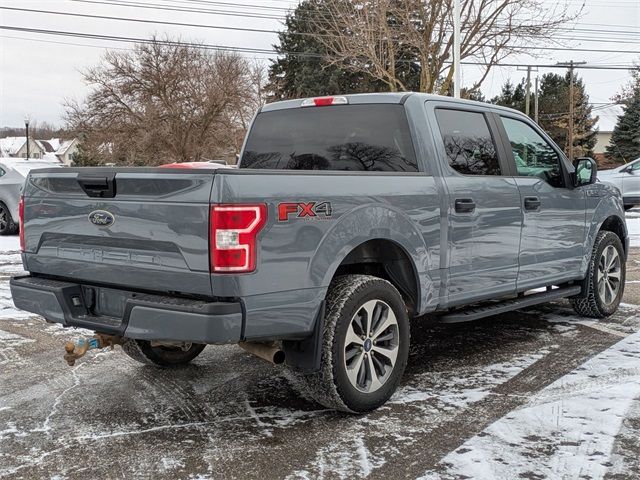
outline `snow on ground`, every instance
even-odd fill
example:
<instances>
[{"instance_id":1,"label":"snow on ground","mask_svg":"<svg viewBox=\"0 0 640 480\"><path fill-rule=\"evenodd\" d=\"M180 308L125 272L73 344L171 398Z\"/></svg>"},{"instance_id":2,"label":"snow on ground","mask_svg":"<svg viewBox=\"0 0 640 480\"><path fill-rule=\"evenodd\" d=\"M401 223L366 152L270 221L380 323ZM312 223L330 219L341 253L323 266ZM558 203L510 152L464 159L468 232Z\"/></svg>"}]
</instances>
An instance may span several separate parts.
<instances>
[{"instance_id":1,"label":"snow on ground","mask_svg":"<svg viewBox=\"0 0 640 480\"><path fill-rule=\"evenodd\" d=\"M632 247L640 247L640 208L639 208L628 211L626 214L626 220L630 238L630 242Z\"/></svg>"},{"instance_id":2,"label":"snow on ground","mask_svg":"<svg viewBox=\"0 0 640 480\"><path fill-rule=\"evenodd\" d=\"M535 395L521 408L500 419L441 460L446 470L425 474L425 479L459 478L473 471L473 478L482 479L539 478L603 478L611 465L609 461L614 443L626 414L640 395L640 332L629 336L617 344L588 361L568 375L561 378Z\"/></svg>"},{"instance_id":3,"label":"snow on ground","mask_svg":"<svg viewBox=\"0 0 640 480\"><path fill-rule=\"evenodd\" d=\"M137 364L126 357L119 348L86 356L72 369L61 360L65 340L87 332L65 329L13 308L7 278L22 271L17 237L0 237L0 478L79 478L116 476L126 478L416 478L438 479L585 478L640 478L639 447L640 403L640 312L639 307L640 251L631 251L626 299L617 315L602 323L576 317L565 301L466 325L435 326L419 319L411 322L412 344L407 372L395 396L381 409L366 415L350 416L328 411L298 397L298 391L288 374L231 346L208 347L190 366L180 369L162 370ZM633 244L640 246L640 210L626 212Z\"/></svg>"},{"instance_id":4,"label":"snow on ground","mask_svg":"<svg viewBox=\"0 0 640 480\"><path fill-rule=\"evenodd\" d=\"M19 235L10 235L8 236L0 236L0 252L5 255L8 252L20 252Z\"/></svg>"}]
</instances>

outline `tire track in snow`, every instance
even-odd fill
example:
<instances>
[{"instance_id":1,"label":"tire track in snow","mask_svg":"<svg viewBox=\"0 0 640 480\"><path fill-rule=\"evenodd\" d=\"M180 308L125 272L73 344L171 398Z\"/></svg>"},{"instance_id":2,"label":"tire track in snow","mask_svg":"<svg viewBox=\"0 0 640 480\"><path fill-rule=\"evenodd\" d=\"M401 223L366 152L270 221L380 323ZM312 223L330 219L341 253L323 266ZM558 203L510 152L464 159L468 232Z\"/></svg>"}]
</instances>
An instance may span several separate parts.
<instances>
[{"instance_id":1,"label":"tire track in snow","mask_svg":"<svg viewBox=\"0 0 640 480\"><path fill-rule=\"evenodd\" d=\"M460 447L468 439L477 435L494 422L527 403L529 399L541 390L572 371L590 358L610 347L620 340L619 337L578 325L578 334L562 340L559 346L548 355L506 382L499 385L493 389L490 395L457 414L454 418L416 439L418 447L410 450L403 450L401 455L390 456L382 467L375 473L381 477L391 477L395 472L402 471L407 475L418 476L427 470L436 466L446 455Z\"/></svg>"}]
</instances>

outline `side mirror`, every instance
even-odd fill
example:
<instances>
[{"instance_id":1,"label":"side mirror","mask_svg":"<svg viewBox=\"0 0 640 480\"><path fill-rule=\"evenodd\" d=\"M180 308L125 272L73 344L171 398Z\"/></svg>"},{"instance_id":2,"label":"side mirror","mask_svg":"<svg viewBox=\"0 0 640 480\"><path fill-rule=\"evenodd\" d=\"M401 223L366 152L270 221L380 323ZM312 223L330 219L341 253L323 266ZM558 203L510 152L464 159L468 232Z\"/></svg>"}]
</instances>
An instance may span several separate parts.
<instances>
[{"instance_id":1,"label":"side mirror","mask_svg":"<svg viewBox=\"0 0 640 480\"><path fill-rule=\"evenodd\" d=\"M597 178L597 164L592 158L584 157L579 157L574 162L575 171L574 176L574 186L577 187L588 185L595 183Z\"/></svg>"}]
</instances>

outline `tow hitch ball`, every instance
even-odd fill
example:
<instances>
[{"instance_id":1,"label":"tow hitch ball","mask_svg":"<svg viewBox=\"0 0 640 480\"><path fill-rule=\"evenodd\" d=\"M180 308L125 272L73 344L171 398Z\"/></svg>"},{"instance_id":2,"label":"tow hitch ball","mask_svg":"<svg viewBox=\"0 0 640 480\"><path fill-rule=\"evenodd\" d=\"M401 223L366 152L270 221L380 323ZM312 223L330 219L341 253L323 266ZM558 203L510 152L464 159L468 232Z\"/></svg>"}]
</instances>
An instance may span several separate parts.
<instances>
[{"instance_id":1,"label":"tow hitch ball","mask_svg":"<svg viewBox=\"0 0 640 480\"><path fill-rule=\"evenodd\" d=\"M108 347L113 349L115 345L121 343L121 337L108 335L97 334L92 337L81 337L74 341L68 341L65 345L65 350L64 359L70 367L75 365L76 360L84 356L89 350L100 349Z\"/></svg>"}]
</instances>

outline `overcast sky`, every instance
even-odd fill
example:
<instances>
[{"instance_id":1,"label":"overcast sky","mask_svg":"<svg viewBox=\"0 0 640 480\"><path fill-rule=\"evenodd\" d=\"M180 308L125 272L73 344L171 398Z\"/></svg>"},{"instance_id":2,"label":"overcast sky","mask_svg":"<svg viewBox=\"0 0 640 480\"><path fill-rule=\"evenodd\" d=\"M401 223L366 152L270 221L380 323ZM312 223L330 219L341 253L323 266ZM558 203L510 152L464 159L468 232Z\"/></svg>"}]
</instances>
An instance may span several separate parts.
<instances>
[{"instance_id":1,"label":"overcast sky","mask_svg":"<svg viewBox=\"0 0 640 480\"><path fill-rule=\"evenodd\" d=\"M26 114L36 120L63 125L63 102L65 98L81 99L88 90L82 81L81 70L97 63L105 48L129 48L127 44L13 31L0 29L0 126L21 126ZM293 0L221 0L217 2L202 0L116 0L109 5L106 0L0 0L0 7L10 7L135 18L164 21L278 30L282 28L282 22L275 18L249 18L231 15L192 13L113 5L119 1L125 3L162 5L180 8L204 8L228 12L259 13L270 16L283 16L286 9L298 3ZM623 51L640 52L640 0L586 0L585 13L575 27L599 31L573 31L568 34L585 39L600 39L605 41L577 41L570 44L577 50L543 52L538 58L514 57L507 62L549 64L569 60L586 61L593 65L628 65L640 59L640 54ZM132 37L147 37L154 33L168 33L210 44L267 49L276 42L276 34L251 33L207 28L180 27L5 10L0 9L0 26L9 26ZM603 107L630 77L626 70L578 70L586 83L590 98L606 123L613 123L616 114ZM500 67L493 70L483 85L483 93L489 97L496 94L506 79L520 80L525 74L514 67ZM463 67L463 80L470 84L478 74L474 67ZM616 52L584 52L576 49L610 49ZM579 8L582 0L567 0L570 5ZM269 55L256 55L267 63ZM557 4L559 0L543 0L551 5ZM541 69L538 74L554 71L562 70Z\"/></svg>"}]
</instances>

